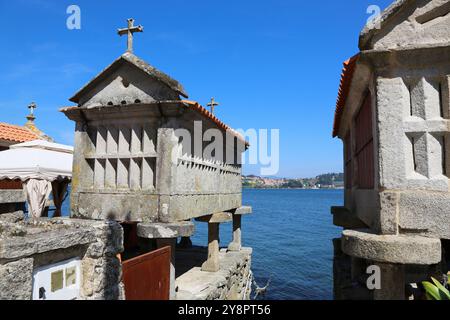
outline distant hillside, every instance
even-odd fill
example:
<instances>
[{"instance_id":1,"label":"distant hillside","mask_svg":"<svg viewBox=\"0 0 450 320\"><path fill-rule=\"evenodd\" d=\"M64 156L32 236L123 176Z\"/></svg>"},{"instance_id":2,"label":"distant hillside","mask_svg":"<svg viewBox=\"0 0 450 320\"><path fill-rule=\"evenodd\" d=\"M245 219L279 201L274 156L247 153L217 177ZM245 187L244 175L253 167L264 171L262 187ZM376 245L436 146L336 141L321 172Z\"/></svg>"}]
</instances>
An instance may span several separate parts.
<instances>
[{"instance_id":1,"label":"distant hillside","mask_svg":"<svg viewBox=\"0 0 450 320\"><path fill-rule=\"evenodd\" d=\"M271 189L279 189L283 188L294 189L320 189L318 188L330 189L343 188L344 184L344 173L326 173L318 176L314 178L300 178L296 179L278 178L269 178L252 175L242 177L242 181L243 187L248 188Z\"/></svg>"},{"instance_id":2,"label":"distant hillside","mask_svg":"<svg viewBox=\"0 0 450 320\"><path fill-rule=\"evenodd\" d=\"M317 181L318 184L325 185L333 185L337 182L343 182L344 180L344 174L342 173L330 173L326 174L323 174L316 177Z\"/></svg>"}]
</instances>

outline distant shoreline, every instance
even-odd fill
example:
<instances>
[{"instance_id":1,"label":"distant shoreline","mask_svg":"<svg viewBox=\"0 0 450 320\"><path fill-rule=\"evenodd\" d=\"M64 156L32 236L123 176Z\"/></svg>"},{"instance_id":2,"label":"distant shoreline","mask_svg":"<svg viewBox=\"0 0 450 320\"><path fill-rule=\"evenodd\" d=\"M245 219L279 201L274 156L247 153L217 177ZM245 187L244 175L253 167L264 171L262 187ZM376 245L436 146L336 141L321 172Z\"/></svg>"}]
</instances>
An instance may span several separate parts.
<instances>
[{"instance_id":1,"label":"distant shoreline","mask_svg":"<svg viewBox=\"0 0 450 320\"><path fill-rule=\"evenodd\" d=\"M344 188L343 187L329 188L278 188L260 187L252 187L244 186L241 188L245 189L258 190L318 190L344 190Z\"/></svg>"}]
</instances>

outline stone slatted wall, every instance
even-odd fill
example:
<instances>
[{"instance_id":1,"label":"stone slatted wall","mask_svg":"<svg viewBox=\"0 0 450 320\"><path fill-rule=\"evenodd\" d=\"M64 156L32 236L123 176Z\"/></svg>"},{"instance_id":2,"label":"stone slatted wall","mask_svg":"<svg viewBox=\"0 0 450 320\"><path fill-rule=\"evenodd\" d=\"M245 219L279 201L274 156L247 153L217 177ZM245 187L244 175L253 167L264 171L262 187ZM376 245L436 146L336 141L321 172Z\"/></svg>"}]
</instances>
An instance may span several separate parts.
<instances>
[{"instance_id":1,"label":"stone slatted wall","mask_svg":"<svg viewBox=\"0 0 450 320\"><path fill-rule=\"evenodd\" d=\"M411 129L407 124L405 129L409 145L407 157L407 166L408 174L417 177L421 176L430 179L446 175L447 171L446 164L446 152L448 141L446 137L448 130L447 128L436 128L435 125L436 120L449 119L448 108L444 108L444 100L448 99L445 95L444 88L448 88L448 78L437 77L405 78L403 92L408 95L409 99L408 107L409 117L406 122L422 124Z\"/></svg>"},{"instance_id":2,"label":"stone slatted wall","mask_svg":"<svg viewBox=\"0 0 450 320\"><path fill-rule=\"evenodd\" d=\"M108 128L100 126L92 128L90 134L92 145L92 151L85 156L91 170L90 175L90 181L85 181L86 185L90 185L94 190L142 190L151 191L155 189L156 169L156 144L157 136L156 129L148 125L119 126L110 126Z\"/></svg>"}]
</instances>

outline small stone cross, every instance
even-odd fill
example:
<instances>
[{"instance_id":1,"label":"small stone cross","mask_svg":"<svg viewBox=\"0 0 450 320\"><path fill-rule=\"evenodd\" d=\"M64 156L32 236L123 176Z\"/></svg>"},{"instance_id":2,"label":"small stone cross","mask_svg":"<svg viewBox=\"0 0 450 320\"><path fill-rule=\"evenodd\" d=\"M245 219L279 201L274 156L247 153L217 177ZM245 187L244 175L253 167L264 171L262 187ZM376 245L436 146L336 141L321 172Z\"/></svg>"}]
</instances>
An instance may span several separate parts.
<instances>
[{"instance_id":1,"label":"small stone cross","mask_svg":"<svg viewBox=\"0 0 450 320\"><path fill-rule=\"evenodd\" d=\"M212 97L210 103L207 104L207 107L208 105L211 109L211 113L214 114L215 107L219 106L219 103L216 102L214 98L215 97Z\"/></svg>"},{"instance_id":2,"label":"small stone cross","mask_svg":"<svg viewBox=\"0 0 450 320\"><path fill-rule=\"evenodd\" d=\"M28 107L30 110L30 115L33 115L34 113L34 109L38 108L37 107L37 106L33 101Z\"/></svg>"},{"instance_id":3,"label":"small stone cross","mask_svg":"<svg viewBox=\"0 0 450 320\"><path fill-rule=\"evenodd\" d=\"M143 32L144 30L143 26L139 25L140 26L134 26L134 19L128 19L128 27L123 29L118 29L118 33L120 36L124 35L128 35L127 47L127 51L131 53L133 52L133 33L139 32Z\"/></svg>"}]
</instances>

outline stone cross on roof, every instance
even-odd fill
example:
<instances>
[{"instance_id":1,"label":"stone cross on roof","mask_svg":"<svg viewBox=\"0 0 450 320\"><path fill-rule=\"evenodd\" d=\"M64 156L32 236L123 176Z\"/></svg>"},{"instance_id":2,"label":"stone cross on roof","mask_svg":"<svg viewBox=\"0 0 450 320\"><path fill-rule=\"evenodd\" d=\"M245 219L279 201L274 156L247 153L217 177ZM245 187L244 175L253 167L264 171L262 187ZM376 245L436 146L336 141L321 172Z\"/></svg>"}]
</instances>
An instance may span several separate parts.
<instances>
[{"instance_id":1,"label":"stone cross on roof","mask_svg":"<svg viewBox=\"0 0 450 320\"><path fill-rule=\"evenodd\" d=\"M30 110L30 114L33 115L34 113L34 109L38 108L37 107L37 106L33 101L28 107Z\"/></svg>"},{"instance_id":2,"label":"stone cross on roof","mask_svg":"<svg viewBox=\"0 0 450 320\"><path fill-rule=\"evenodd\" d=\"M130 18L132 19L128 19L128 28L118 29L118 34L121 36L126 34L128 35L127 50L128 52L132 53L133 51L133 33L138 32L143 32L144 30L143 26L139 25L140 26L134 26L134 19Z\"/></svg>"},{"instance_id":3,"label":"stone cross on roof","mask_svg":"<svg viewBox=\"0 0 450 320\"><path fill-rule=\"evenodd\" d=\"M37 107L37 106L33 101L32 104L31 102L29 106L28 104L28 109L30 109L30 113L27 117L27 120L30 121L34 121L35 119L34 113L34 109L38 108Z\"/></svg>"},{"instance_id":4,"label":"stone cross on roof","mask_svg":"<svg viewBox=\"0 0 450 320\"><path fill-rule=\"evenodd\" d=\"M214 114L214 111L215 107L219 106L219 103L215 101L214 97L212 97L210 103L207 104L207 107L208 105L211 109L211 113Z\"/></svg>"}]
</instances>

